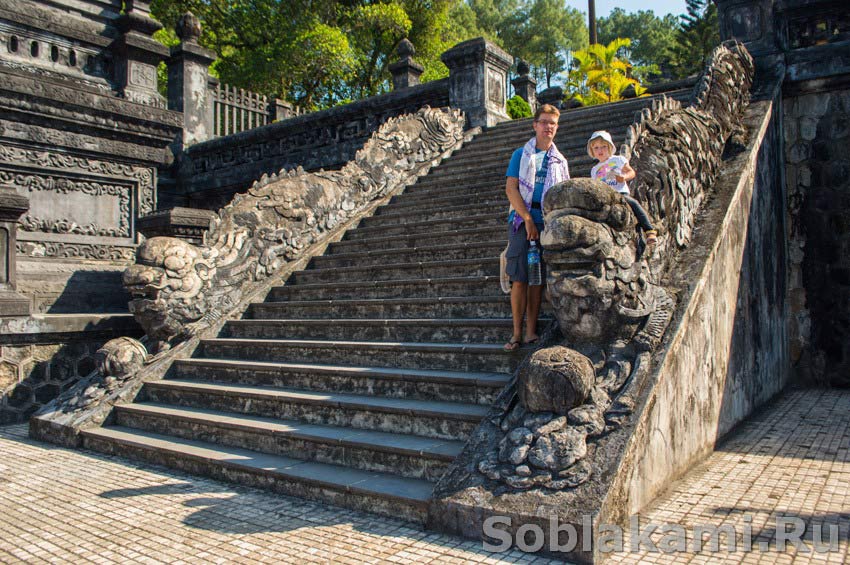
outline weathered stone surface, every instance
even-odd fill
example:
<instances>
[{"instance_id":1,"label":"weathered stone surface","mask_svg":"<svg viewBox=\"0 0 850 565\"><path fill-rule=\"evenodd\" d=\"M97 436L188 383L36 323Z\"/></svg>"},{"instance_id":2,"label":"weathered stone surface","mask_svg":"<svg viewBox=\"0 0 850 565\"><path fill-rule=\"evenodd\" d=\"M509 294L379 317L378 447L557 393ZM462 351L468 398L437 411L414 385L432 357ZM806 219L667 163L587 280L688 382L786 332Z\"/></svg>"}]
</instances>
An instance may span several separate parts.
<instances>
[{"instance_id":1,"label":"weathered stone surface","mask_svg":"<svg viewBox=\"0 0 850 565\"><path fill-rule=\"evenodd\" d=\"M147 356L147 351L142 343L134 339L126 337L121 337L109 341L98 350L95 355L95 362L98 369L103 375L122 378L128 376L142 367Z\"/></svg>"},{"instance_id":2,"label":"weathered stone surface","mask_svg":"<svg viewBox=\"0 0 850 565\"><path fill-rule=\"evenodd\" d=\"M246 285L267 278L322 234L348 218L368 202L412 181L462 143L464 118L459 112L425 109L414 114L389 120L357 154L356 159L338 171L306 173L302 169L263 177L249 191L221 210L204 239L205 245L197 247L174 238L151 238L138 249L138 263L126 271L123 282L134 297L129 307L154 344L154 352L208 324L238 303Z\"/></svg>"},{"instance_id":3,"label":"weathered stone surface","mask_svg":"<svg viewBox=\"0 0 850 565\"><path fill-rule=\"evenodd\" d=\"M538 350L532 356L530 362L521 369L518 376L519 395L524 406L534 412L551 412L562 415L585 401L595 380L594 368L588 358L573 350L563 347L555 347Z\"/></svg>"},{"instance_id":4,"label":"weathered stone surface","mask_svg":"<svg viewBox=\"0 0 850 565\"><path fill-rule=\"evenodd\" d=\"M538 438L534 446L528 454L528 459L531 464L539 468L559 472L567 468L587 454L587 447L584 434L572 428L566 428L558 432Z\"/></svg>"}]
</instances>

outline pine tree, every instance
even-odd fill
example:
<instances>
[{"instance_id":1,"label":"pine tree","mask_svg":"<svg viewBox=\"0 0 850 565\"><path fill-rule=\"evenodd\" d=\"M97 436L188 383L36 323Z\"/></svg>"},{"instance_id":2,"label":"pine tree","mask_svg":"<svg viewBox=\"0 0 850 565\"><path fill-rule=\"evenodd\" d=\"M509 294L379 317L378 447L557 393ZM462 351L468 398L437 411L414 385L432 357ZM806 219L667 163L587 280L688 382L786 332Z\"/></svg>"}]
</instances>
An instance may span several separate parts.
<instances>
[{"instance_id":1,"label":"pine tree","mask_svg":"<svg viewBox=\"0 0 850 565\"><path fill-rule=\"evenodd\" d=\"M675 72L678 76L683 77L698 73L702 70L705 60L711 52L720 42L717 8L711 0L686 0L686 6L687 13L680 16L681 24L676 36L676 43L673 48L673 56L672 65Z\"/></svg>"}]
</instances>

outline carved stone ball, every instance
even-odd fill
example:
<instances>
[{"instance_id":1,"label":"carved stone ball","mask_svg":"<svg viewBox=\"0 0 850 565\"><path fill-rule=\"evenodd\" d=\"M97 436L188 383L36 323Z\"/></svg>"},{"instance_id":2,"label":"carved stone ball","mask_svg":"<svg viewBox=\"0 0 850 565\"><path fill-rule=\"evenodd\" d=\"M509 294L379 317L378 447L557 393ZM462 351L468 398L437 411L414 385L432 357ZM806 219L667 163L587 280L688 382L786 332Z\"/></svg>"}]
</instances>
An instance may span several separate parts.
<instances>
[{"instance_id":1,"label":"carved stone ball","mask_svg":"<svg viewBox=\"0 0 850 565\"><path fill-rule=\"evenodd\" d=\"M595 381L595 373L591 362L588 358L576 351L562 346L557 346L539 350L533 354L528 363L520 370L518 378L518 387L521 403L531 412L551 412L565 416L570 410L584 403L590 393Z\"/></svg>"},{"instance_id":2,"label":"carved stone ball","mask_svg":"<svg viewBox=\"0 0 850 565\"><path fill-rule=\"evenodd\" d=\"M416 52L414 45L407 38L403 38L400 42L397 48L397 53L401 59L414 56Z\"/></svg>"},{"instance_id":3,"label":"carved stone ball","mask_svg":"<svg viewBox=\"0 0 850 565\"><path fill-rule=\"evenodd\" d=\"M180 17L176 30L178 37L185 42L196 42L201 34L202 29L200 19L191 12L187 12Z\"/></svg>"},{"instance_id":4,"label":"carved stone ball","mask_svg":"<svg viewBox=\"0 0 850 565\"><path fill-rule=\"evenodd\" d=\"M530 73L530 68L527 62L521 59L517 60L517 74L520 76L526 76Z\"/></svg>"},{"instance_id":5,"label":"carved stone ball","mask_svg":"<svg viewBox=\"0 0 850 565\"><path fill-rule=\"evenodd\" d=\"M127 337L120 337L109 341L98 350L95 355L97 366L102 375L106 377L111 376L121 378L125 377L142 368L148 353L143 344L137 340Z\"/></svg>"}]
</instances>

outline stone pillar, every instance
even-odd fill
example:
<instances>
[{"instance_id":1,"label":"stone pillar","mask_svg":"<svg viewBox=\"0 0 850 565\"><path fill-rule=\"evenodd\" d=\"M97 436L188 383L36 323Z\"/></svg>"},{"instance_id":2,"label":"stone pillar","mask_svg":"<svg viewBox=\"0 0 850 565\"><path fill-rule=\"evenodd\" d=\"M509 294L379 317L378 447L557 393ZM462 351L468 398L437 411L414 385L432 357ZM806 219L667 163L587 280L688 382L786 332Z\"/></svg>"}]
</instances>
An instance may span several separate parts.
<instances>
[{"instance_id":1,"label":"stone pillar","mask_svg":"<svg viewBox=\"0 0 850 565\"><path fill-rule=\"evenodd\" d=\"M533 113L537 109L537 102L536 89L537 83L529 74L529 66L524 60L519 60L517 64L517 71L519 76L511 81L517 95L519 96L529 104Z\"/></svg>"},{"instance_id":2,"label":"stone pillar","mask_svg":"<svg viewBox=\"0 0 850 565\"><path fill-rule=\"evenodd\" d=\"M116 20L116 26L121 33L112 44L110 48L114 54L114 77L119 91L124 98L139 103L160 108L166 108L166 101L157 91L157 65L168 56L168 49L152 38L152 34L162 28L161 24L150 17L148 0L125 0L125 12Z\"/></svg>"},{"instance_id":3,"label":"stone pillar","mask_svg":"<svg viewBox=\"0 0 850 565\"><path fill-rule=\"evenodd\" d=\"M274 107L272 115L274 121L280 121L294 117L298 115L296 108L288 102L276 98L273 103Z\"/></svg>"},{"instance_id":4,"label":"stone pillar","mask_svg":"<svg viewBox=\"0 0 850 565\"><path fill-rule=\"evenodd\" d=\"M27 198L18 194L13 186L0 186L0 317L15 316L30 316L30 299L16 291L16 235L18 219L29 209L29 202Z\"/></svg>"},{"instance_id":5,"label":"stone pillar","mask_svg":"<svg viewBox=\"0 0 850 565\"><path fill-rule=\"evenodd\" d=\"M750 53L753 57L758 70L762 73L782 64L782 54L777 36L777 30L774 20L774 11L777 0L714 0L717 6L721 40L736 39L744 43Z\"/></svg>"},{"instance_id":6,"label":"stone pillar","mask_svg":"<svg viewBox=\"0 0 850 565\"><path fill-rule=\"evenodd\" d=\"M419 84L420 82L420 77L424 70L423 66L416 62L413 58L415 51L414 45L405 37L399 44L397 51L399 57L398 61L389 65L389 69L393 78L393 89L398 90Z\"/></svg>"},{"instance_id":7,"label":"stone pillar","mask_svg":"<svg viewBox=\"0 0 850 565\"><path fill-rule=\"evenodd\" d=\"M199 46L197 41L201 33L201 24L199 19L189 11L180 18L177 28L177 34L182 42L171 49L171 56L167 62L168 68L168 108L183 113L183 146L187 147L195 143L205 141L213 137L212 126L212 98L209 93L209 79L208 70L210 65L216 58L213 52Z\"/></svg>"},{"instance_id":8,"label":"stone pillar","mask_svg":"<svg viewBox=\"0 0 850 565\"><path fill-rule=\"evenodd\" d=\"M512 63L512 57L494 44L481 37L460 43L442 54L441 59L449 69L449 101L451 107L461 109L466 113L467 127L492 126L509 119L505 109L506 101L507 72Z\"/></svg>"}]
</instances>

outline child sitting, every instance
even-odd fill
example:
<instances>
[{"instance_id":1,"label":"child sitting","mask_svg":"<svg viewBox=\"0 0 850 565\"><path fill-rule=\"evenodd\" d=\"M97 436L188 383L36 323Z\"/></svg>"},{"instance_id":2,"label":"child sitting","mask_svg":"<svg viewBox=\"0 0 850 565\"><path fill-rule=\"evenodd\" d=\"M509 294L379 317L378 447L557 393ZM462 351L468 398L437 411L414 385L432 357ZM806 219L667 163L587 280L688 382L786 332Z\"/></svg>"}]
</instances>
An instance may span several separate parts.
<instances>
[{"instance_id":1,"label":"child sitting","mask_svg":"<svg viewBox=\"0 0 850 565\"><path fill-rule=\"evenodd\" d=\"M623 195L637 219L640 228L644 231L647 245L654 245L657 240L657 233L650 221L647 213L635 199L631 197L627 182L636 176L634 169L630 167L627 158L614 154L615 148L611 136L607 131L601 130L593 133L587 143L587 154L599 162L591 170L591 178L601 180Z\"/></svg>"}]
</instances>

